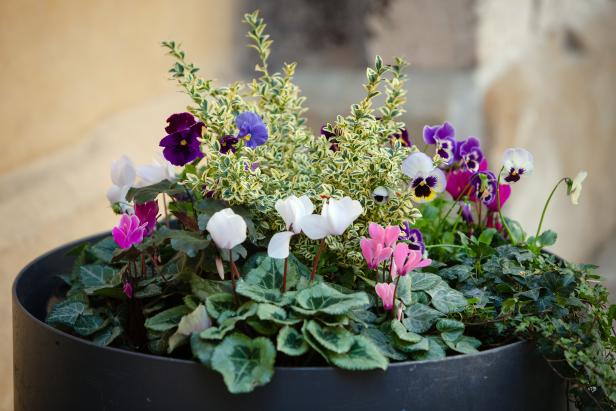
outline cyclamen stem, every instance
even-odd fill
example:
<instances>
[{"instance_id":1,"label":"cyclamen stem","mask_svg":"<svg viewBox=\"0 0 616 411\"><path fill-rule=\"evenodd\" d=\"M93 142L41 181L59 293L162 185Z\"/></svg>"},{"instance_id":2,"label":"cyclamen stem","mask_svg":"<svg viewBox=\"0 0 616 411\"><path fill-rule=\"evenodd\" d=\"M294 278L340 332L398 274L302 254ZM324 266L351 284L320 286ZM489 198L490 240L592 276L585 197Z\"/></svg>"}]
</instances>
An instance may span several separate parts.
<instances>
[{"instance_id":1,"label":"cyclamen stem","mask_svg":"<svg viewBox=\"0 0 616 411\"><path fill-rule=\"evenodd\" d=\"M164 218L167 228L170 228L170 224L167 207L166 195L164 192L162 195L162 199L164 214Z\"/></svg>"},{"instance_id":2,"label":"cyclamen stem","mask_svg":"<svg viewBox=\"0 0 616 411\"><path fill-rule=\"evenodd\" d=\"M239 278L239 273L237 273L237 269L232 257L232 250L229 250L229 258L231 271L232 287L235 301L237 304L238 300L236 290L236 274L237 274L237 278Z\"/></svg>"},{"instance_id":3,"label":"cyclamen stem","mask_svg":"<svg viewBox=\"0 0 616 411\"><path fill-rule=\"evenodd\" d=\"M317 269L321 255L323 251L325 248L325 238L322 238L320 242L317 252L314 258L313 263L310 282L313 282L315 278Z\"/></svg>"},{"instance_id":4,"label":"cyclamen stem","mask_svg":"<svg viewBox=\"0 0 616 411\"><path fill-rule=\"evenodd\" d=\"M401 276L399 274L396 278L394 291L393 298L394 307L396 306L395 302L397 293L397 290L399 282ZM395 319L397 317L394 311L395 311L395 309L391 311L394 316Z\"/></svg>"},{"instance_id":5,"label":"cyclamen stem","mask_svg":"<svg viewBox=\"0 0 616 411\"><path fill-rule=\"evenodd\" d=\"M500 193L500 181L502 173L504 169L504 166L502 166L500 171L499 172L497 182L496 197L497 195L497 205L499 217L501 222L505 228L506 231L508 235L512 245L515 245L515 239L507 223L502 214L501 208Z\"/></svg>"},{"instance_id":6,"label":"cyclamen stem","mask_svg":"<svg viewBox=\"0 0 616 411\"><path fill-rule=\"evenodd\" d=\"M559 185L563 182L567 181L569 177L564 177L559 180L554 187L551 192L544 206L539 223L535 236L535 241L536 241L541 231L542 226L545 215L549 204L550 204L551 200Z\"/></svg>"},{"instance_id":7,"label":"cyclamen stem","mask_svg":"<svg viewBox=\"0 0 616 411\"><path fill-rule=\"evenodd\" d=\"M286 290L287 277L288 269L288 256L284 261L284 267L282 284L281 291L282 292L284 293Z\"/></svg>"}]
</instances>

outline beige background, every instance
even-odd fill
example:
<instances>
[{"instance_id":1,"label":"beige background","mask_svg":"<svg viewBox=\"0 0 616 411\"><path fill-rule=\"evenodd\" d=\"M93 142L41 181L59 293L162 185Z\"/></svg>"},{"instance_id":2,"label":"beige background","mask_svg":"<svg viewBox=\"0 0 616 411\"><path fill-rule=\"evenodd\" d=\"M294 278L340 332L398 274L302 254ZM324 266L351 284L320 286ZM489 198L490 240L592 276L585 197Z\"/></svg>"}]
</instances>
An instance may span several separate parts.
<instances>
[{"instance_id":1,"label":"beige background","mask_svg":"<svg viewBox=\"0 0 616 411\"><path fill-rule=\"evenodd\" d=\"M240 24L241 13L267 0L96 1L92 0L4 0L0 2L0 125L0 216L0 411L12 410L12 383L10 285L16 273L32 258L53 247L91 233L109 229L116 221L105 200L110 162L126 152L139 164L150 161L162 136L166 115L182 110L189 101L166 76L171 61L159 45L160 40L179 39L207 77L232 78L246 71L236 66L244 50ZM371 36L366 54L401 54L418 63L411 69L408 118L415 140L422 124L452 120L462 139L471 133L480 137L496 163L504 147L523 146L532 150L537 161L535 176L515 187L508 211L530 230L536 225L542 204L553 182L563 175L573 175L585 167L590 173L579 207L570 206L561 191L545 225L561 234L555 250L566 258L603 264L608 282L616 281L616 239L616 169L612 165L616 148L616 2L605 0L403 0L393 1L385 14L370 18ZM316 127L361 97L362 68L353 67L331 69L326 57L319 60L319 50L310 50L312 67L299 70L298 80L308 96L310 125Z\"/></svg>"}]
</instances>

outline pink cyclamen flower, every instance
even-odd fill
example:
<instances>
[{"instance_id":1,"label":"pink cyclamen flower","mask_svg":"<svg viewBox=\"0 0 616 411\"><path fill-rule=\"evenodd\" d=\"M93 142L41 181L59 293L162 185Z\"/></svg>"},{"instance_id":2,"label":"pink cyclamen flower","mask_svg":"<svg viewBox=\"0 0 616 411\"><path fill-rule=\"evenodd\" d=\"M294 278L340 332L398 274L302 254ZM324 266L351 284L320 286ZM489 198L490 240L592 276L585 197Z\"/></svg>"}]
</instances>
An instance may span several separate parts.
<instances>
[{"instance_id":1,"label":"pink cyclamen flower","mask_svg":"<svg viewBox=\"0 0 616 411\"><path fill-rule=\"evenodd\" d=\"M374 239L367 239L363 238L360 242L360 246L364 257L366 260L369 269L376 269L384 261L390 258L393 251L391 247L384 247L383 244Z\"/></svg>"},{"instance_id":2,"label":"pink cyclamen flower","mask_svg":"<svg viewBox=\"0 0 616 411\"><path fill-rule=\"evenodd\" d=\"M133 296L133 287L131 283L129 282L125 282L123 286L123 292L130 300Z\"/></svg>"},{"instance_id":3,"label":"pink cyclamen flower","mask_svg":"<svg viewBox=\"0 0 616 411\"><path fill-rule=\"evenodd\" d=\"M395 284L391 283L377 283L375 286L375 290L377 295L382 301L385 310L389 311L393 309L394 304L394 300Z\"/></svg>"},{"instance_id":4,"label":"pink cyclamen flower","mask_svg":"<svg viewBox=\"0 0 616 411\"><path fill-rule=\"evenodd\" d=\"M129 248L134 244L138 244L142 242L145 231L146 224L140 225L139 216L123 214L118 225L112 229L112 234L115 241L123 250Z\"/></svg>"},{"instance_id":5,"label":"pink cyclamen flower","mask_svg":"<svg viewBox=\"0 0 616 411\"><path fill-rule=\"evenodd\" d=\"M139 219L139 221L145 224L145 231L144 235L148 236L153 233L156 228L156 224L158 216L159 210L157 201L148 201L148 202L139 204L135 204L134 210L135 214Z\"/></svg>"},{"instance_id":6,"label":"pink cyclamen flower","mask_svg":"<svg viewBox=\"0 0 616 411\"><path fill-rule=\"evenodd\" d=\"M393 253L393 257L396 268L396 274L400 276L404 276L415 269L425 267L430 265L432 261L431 259L423 259L421 251L410 249L406 243L399 243Z\"/></svg>"},{"instance_id":7,"label":"pink cyclamen flower","mask_svg":"<svg viewBox=\"0 0 616 411\"><path fill-rule=\"evenodd\" d=\"M470 188L469 183L471 179L475 173L467 170L463 168L453 170L448 174L446 188L447 192L451 195L454 200L460 199L464 194L468 194L468 189ZM483 171L487 170L488 166L487 160L484 159L479 165L479 171Z\"/></svg>"},{"instance_id":8,"label":"pink cyclamen flower","mask_svg":"<svg viewBox=\"0 0 616 411\"><path fill-rule=\"evenodd\" d=\"M369 225L368 229L370 237L383 245L384 248L391 247L396 243L400 234L400 228L397 226L388 226L384 228L377 223L371 222Z\"/></svg>"}]
</instances>

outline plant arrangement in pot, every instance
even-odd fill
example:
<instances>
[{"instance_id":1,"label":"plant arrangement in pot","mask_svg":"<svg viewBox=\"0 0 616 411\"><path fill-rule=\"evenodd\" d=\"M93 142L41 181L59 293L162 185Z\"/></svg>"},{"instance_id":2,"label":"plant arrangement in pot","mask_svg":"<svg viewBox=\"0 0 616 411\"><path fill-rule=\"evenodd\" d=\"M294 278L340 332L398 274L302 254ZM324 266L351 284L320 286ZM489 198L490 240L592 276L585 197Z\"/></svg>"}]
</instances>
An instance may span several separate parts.
<instances>
[{"instance_id":1,"label":"plant arrangement in pot","mask_svg":"<svg viewBox=\"0 0 616 411\"><path fill-rule=\"evenodd\" d=\"M505 151L502 163L490 171L478 138L460 139L450 123L424 127L423 138L412 138L399 120L405 101L405 61L398 58L388 65L377 56L374 67L367 69L366 98L351 107L350 114L333 118L315 137L302 116L304 99L292 81L295 64L285 64L281 73L271 71L267 63L271 42L257 13L245 15L252 46L260 56L256 80L219 87L199 76L176 42L162 43L177 61L169 72L194 102L187 112L170 115L161 143L162 157L154 164L136 167L127 156L113 163L111 173L113 185L107 194L119 219L110 236L74 250L77 260L71 273L59 273L67 286L64 298L49 309L46 323L99 345L165 356L192 358L221 375L230 393L248 393L271 382L276 367L333 366L348 370L386 370L391 363L469 355L520 340L529 340L558 375L566 380L570 399L581 409L610 409L616 404L615 343L611 326L616 310L607 304L607 293L591 266L570 263L542 250L556 241L556 233L539 228L529 237L518 223L504 216L501 208L515 191L515 183L533 172L533 156L521 147ZM585 173L561 180L547 198L541 221L557 188L563 183L573 203L577 203ZM385 94L381 107L373 107L375 96Z\"/></svg>"}]
</instances>

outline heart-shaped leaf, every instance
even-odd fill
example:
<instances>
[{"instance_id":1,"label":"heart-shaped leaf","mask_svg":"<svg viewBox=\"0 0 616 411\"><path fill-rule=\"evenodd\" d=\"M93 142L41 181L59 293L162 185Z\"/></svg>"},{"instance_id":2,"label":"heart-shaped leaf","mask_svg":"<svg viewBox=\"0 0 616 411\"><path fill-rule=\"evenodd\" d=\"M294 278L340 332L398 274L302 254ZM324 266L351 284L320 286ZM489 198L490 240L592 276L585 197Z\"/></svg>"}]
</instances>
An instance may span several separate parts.
<instances>
[{"instance_id":1,"label":"heart-shaped leaf","mask_svg":"<svg viewBox=\"0 0 616 411\"><path fill-rule=\"evenodd\" d=\"M348 351L342 354L334 353L329 354L330 361L337 366L344 369L353 370L357 370L386 369L389 363L388 359L384 356L376 345L372 341L365 337L360 335L354 335L352 345Z\"/></svg>"},{"instance_id":2,"label":"heart-shaped leaf","mask_svg":"<svg viewBox=\"0 0 616 411\"><path fill-rule=\"evenodd\" d=\"M350 294L344 294L331 287L324 283L317 283L311 287L303 290L298 293L296 297L296 302L305 313L313 313L320 312L333 315L346 314L352 310L364 307L369 304L369 300L367 294L363 292L359 292Z\"/></svg>"},{"instance_id":3,"label":"heart-shaped leaf","mask_svg":"<svg viewBox=\"0 0 616 411\"><path fill-rule=\"evenodd\" d=\"M298 356L302 355L308 351L309 347L304 338L303 335L294 328L289 326L285 326L278 332L277 343L277 349L282 352L290 356Z\"/></svg>"},{"instance_id":4,"label":"heart-shaped leaf","mask_svg":"<svg viewBox=\"0 0 616 411\"><path fill-rule=\"evenodd\" d=\"M317 341L325 348L330 351L340 354L347 352L351 347L354 341L353 338L353 334L341 327L335 327L321 326L317 321L309 320L306 327L308 331L314 338Z\"/></svg>"}]
</instances>

